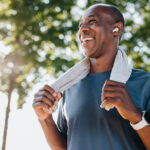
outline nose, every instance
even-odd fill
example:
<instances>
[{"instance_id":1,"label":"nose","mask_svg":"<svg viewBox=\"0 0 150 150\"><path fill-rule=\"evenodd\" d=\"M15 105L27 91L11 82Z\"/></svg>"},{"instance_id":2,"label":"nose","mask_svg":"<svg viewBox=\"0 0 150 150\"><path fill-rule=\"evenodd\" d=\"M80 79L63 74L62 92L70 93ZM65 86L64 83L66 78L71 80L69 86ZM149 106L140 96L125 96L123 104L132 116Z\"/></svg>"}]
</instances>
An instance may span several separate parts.
<instances>
[{"instance_id":1,"label":"nose","mask_svg":"<svg viewBox=\"0 0 150 150\"><path fill-rule=\"evenodd\" d=\"M85 23L83 24L81 24L79 30L82 30L80 31L85 30L89 30L89 26Z\"/></svg>"},{"instance_id":2,"label":"nose","mask_svg":"<svg viewBox=\"0 0 150 150\"><path fill-rule=\"evenodd\" d=\"M91 29L85 24L82 24L79 29L79 33L78 31L79 35L79 39L81 39L81 35L84 34L86 34L87 35L89 30Z\"/></svg>"}]
</instances>

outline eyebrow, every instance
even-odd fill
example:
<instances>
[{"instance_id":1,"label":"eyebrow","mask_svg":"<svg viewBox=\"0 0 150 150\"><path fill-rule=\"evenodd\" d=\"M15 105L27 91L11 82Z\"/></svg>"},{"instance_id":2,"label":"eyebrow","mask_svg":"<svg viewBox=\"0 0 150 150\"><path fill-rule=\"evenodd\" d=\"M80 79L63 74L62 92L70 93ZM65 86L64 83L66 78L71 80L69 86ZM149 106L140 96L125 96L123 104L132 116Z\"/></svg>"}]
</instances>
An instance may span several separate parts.
<instances>
[{"instance_id":1,"label":"eyebrow","mask_svg":"<svg viewBox=\"0 0 150 150\"><path fill-rule=\"evenodd\" d=\"M96 15L90 15L87 17L99 17Z\"/></svg>"},{"instance_id":2,"label":"eyebrow","mask_svg":"<svg viewBox=\"0 0 150 150\"><path fill-rule=\"evenodd\" d=\"M87 17L97 17L97 15L90 15Z\"/></svg>"},{"instance_id":3,"label":"eyebrow","mask_svg":"<svg viewBox=\"0 0 150 150\"><path fill-rule=\"evenodd\" d=\"M90 15L88 17L90 18L95 17L99 17L96 15ZM83 20L82 19L79 23L79 27L80 26Z\"/></svg>"}]
</instances>

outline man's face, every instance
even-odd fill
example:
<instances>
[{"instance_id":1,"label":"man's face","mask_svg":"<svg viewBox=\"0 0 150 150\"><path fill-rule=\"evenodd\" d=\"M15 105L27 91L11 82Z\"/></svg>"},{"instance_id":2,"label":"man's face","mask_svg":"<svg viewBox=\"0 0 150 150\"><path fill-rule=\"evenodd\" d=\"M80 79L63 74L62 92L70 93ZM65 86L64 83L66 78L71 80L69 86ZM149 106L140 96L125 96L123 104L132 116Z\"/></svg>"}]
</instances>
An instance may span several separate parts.
<instances>
[{"instance_id":1,"label":"man's face","mask_svg":"<svg viewBox=\"0 0 150 150\"><path fill-rule=\"evenodd\" d=\"M84 54L88 57L95 58L99 57L103 55L107 52L107 46L111 45L110 44L110 40L112 40L112 27L111 18L109 14L103 13L104 12L100 9L102 8L92 8L88 10L87 10L81 21L79 25L79 38L83 48L84 48Z\"/></svg>"}]
</instances>

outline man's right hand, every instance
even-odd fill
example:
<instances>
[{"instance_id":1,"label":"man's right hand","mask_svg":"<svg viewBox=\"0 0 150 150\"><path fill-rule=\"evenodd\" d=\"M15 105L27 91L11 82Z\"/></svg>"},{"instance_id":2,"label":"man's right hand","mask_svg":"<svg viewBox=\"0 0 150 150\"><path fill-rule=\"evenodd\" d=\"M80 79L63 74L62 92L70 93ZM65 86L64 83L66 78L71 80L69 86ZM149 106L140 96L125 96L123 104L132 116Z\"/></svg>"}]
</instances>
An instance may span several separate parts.
<instances>
[{"instance_id":1,"label":"man's right hand","mask_svg":"<svg viewBox=\"0 0 150 150\"><path fill-rule=\"evenodd\" d=\"M51 116L51 114L55 111L58 104L58 102L61 98L62 97L62 93L58 92L56 93L50 86L46 85L44 87L35 94L33 103L33 107L39 119L40 120L44 120Z\"/></svg>"}]
</instances>

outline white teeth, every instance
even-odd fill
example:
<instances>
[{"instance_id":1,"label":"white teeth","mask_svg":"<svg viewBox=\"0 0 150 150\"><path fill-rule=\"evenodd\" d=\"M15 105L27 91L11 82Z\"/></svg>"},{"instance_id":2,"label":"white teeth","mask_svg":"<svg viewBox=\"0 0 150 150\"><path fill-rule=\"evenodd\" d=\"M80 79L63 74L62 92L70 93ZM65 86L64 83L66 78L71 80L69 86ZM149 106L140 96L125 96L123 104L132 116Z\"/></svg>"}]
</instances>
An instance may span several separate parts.
<instances>
[{"instance_id":1,"label":"white teeth","mask_svg":"<svg viewBox=\"0 0 150 150\"><path fill-rule=\"evenodd\" d=\"M93 38L86 38L82 39L83 42L89 40L87 41L92 40L93 40Z\"/></svg>"}]
</instances>

